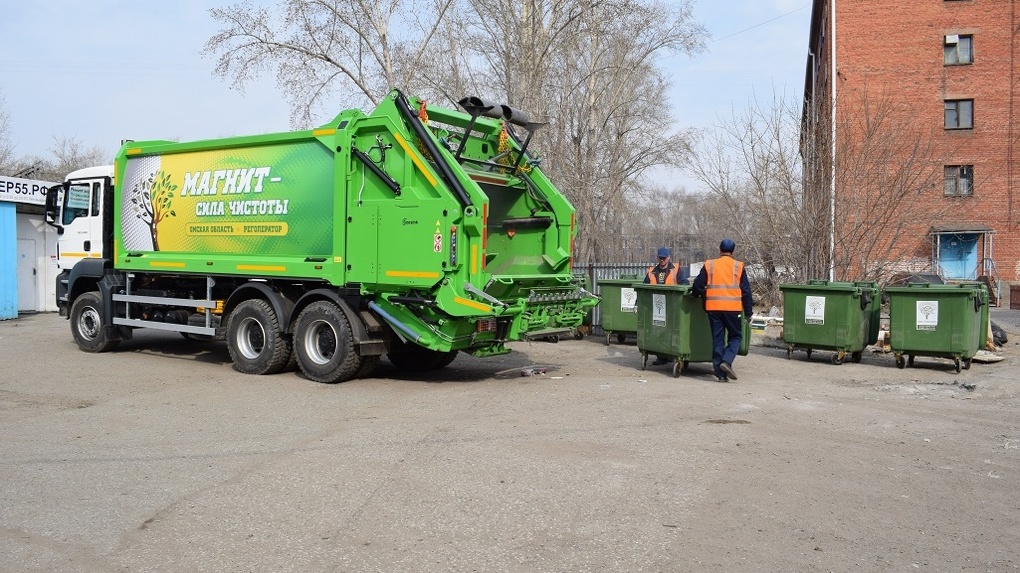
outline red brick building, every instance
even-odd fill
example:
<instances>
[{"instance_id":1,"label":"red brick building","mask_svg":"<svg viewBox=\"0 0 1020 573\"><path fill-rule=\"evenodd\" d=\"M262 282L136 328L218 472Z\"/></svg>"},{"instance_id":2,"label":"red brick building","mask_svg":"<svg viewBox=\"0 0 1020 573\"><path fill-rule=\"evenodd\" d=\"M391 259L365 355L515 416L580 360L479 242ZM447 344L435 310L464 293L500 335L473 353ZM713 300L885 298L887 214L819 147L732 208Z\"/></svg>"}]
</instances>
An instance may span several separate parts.
<instances>
[{"instance_id":1,"label":"red brick building","mask_svg":"<svg viewBox=\"0 0 1020 573\"><path fill-rule=\"evenodd\" d=\"M802 137L806 198L828 207L831 227L827 254L832 276L845 279L871 274L887 278L896 272L936 272L948 281L987 277L1004 300L1009 297L1009 283L1020 284L1020 197L1016 191L1020 180L1020 58L1020 5L1004 0L915 0L908 2L876 2L872 0L814 0L805 80Z\"/></svg>"}]
</instances>

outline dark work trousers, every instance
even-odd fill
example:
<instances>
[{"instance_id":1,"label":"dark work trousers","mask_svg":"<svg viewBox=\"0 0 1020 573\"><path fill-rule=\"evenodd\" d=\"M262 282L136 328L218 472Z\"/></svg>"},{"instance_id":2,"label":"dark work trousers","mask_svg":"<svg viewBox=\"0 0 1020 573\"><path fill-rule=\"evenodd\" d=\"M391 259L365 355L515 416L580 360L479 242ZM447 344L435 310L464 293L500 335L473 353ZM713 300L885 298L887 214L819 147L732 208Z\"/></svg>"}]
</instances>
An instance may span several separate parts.
<instances>
[{"instance_id":1,"label":"dark work trousers","mask_svg":"<svg viewBox=\"0 0 1020 573\"><path fill-rule=\"evenodd\" d=\"M732 367L741 345L742 335L741 313L729 311L708 311L708 316L713 338L713 372L718 377L726 377L725 373L720 370L720 364L725 361Z\"/></svg>"}]
</instances>

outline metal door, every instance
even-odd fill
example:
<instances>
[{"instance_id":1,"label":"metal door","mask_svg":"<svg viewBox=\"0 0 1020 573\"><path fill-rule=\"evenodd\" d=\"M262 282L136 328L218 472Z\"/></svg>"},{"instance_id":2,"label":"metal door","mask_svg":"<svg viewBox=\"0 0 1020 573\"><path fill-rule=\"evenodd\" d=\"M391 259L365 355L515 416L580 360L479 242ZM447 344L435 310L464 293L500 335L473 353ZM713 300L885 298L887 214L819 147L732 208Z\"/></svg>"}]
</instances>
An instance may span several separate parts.
<instances>
[{"instance_id":1,"label":"metal door","mask_svg":"<svg viewBox=\"0 0 1020 573\"><path fill-rule=\"evenodd\" d=\"M81 259L93 257L97 258L102 256L102 241L101 192L103 183L101 179L79 180L72 183L69 189L63 192L63 204L62 217L63 233L59 241L58 254L58 266L61 270L70 269Z\"/></svg>"},{"instance_id":2,"label":"metal door","mask_svg":"<svg viewBox=\"0 0 1020 573\"><path fill-rule=\"evenodd\" d=\"M973 233L961 233L957 234L945 234L939 235L939 260L940 276L949 279L973 280L977 278L977 247L978 235Z\"/></svg>"},{"instance_id":3,"label":"metal door","mask_svg":"<svg viewBox=\"0 0 1020 573\"><path fill-rule=\"evenodd\" d=\"M38 310L38 274L36 252L36 241L32 239L17 239L17 257L16 266L18 301L18 312L34 312Z\"/></svg>"}]
</instances>

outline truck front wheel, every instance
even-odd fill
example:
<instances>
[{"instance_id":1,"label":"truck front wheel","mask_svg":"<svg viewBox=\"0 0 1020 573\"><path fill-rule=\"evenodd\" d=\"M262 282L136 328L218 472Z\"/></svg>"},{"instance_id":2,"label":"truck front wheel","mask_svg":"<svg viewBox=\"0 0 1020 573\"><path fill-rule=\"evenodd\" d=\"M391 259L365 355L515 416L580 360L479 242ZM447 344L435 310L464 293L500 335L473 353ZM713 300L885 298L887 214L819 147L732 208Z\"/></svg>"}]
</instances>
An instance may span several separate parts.
<instances>
[{"instance_id":1,"label":"truck front wheel","mask_svg":"<svg viewBox=\"0 0 1020 573\"><path fill-rule=\"evenodd\" d=\"M106 336L103 318L102 300L99 293L94 291L84 293L76 298L71 310L70 319L73 336L80 349L87 352L104 352L112 349L119 344L119 340L111 340Z\"/></svg>"},{"instance_id":2,"label":"truck front wheel","mask_svg":"<svg viewBox=\"0 0 1020 573\"><path fill-rule=\"evenodd\" d=\"M299 367L306 377L312 380L325 383L335 383L350 380L358 373L361 362L354 349L352 328L343 311L331 302L321 301L311 304L300 313L295 326L295 350Z\"/></svg>"},{"instance_id":3,"label":"truck front wheel","mask_svg":"<svg viewBox=\"0 0 1020 573\"><path fill-rule=\"evenodd\" d=\"M282 335L277 317L271 306L266 301L258 299L242 301L230 314L227 336L228 350L236 370L248 374L274 374L280 372L288 363L291 351L290 344Z\"/></svg>"}]
</instances>

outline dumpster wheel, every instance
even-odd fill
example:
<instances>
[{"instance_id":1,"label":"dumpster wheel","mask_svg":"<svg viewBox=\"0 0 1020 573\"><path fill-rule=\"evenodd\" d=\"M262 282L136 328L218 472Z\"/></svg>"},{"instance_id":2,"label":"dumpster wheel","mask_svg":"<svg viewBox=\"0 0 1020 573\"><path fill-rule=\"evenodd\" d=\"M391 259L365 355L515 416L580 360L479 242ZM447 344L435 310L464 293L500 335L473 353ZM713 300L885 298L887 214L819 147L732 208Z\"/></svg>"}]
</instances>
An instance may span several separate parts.
<instances>
[{"instance_id":1,"label":"dumpster wheel","mask_svg":"<svg viewBox=\"0 0 1020 573\"><path fill-rule=\"evenodd\" d=\"M903 354L897 354L895 357L896 366L901 369L903 369L905 365L905 360L902 355Z\"/></svg>"},{"instance_id":2,"label":"dumpster wheel","mask_svg":"<svg viewBox=\"0 0 1020 573\"><path fill-rule=\"evenodd\" d=\"M680 377L681 372L683 368L684 362L682 361L678 360L673 363L672 372L673 377L676 378Z\"/></svg>"},{"instance_id":3,"label":"dumpster wheel","mask_svg":"<svg viewBox=\"0 0 1020 573\"><path fill-rule=\"evenodd\" d=\"M840 350L832 355L831 359L833 364L837 365L841 365L845 362L846 353L844 350Z\"/></svg>"},{"instance_id":4,"label":"dumpster wheel","mask_svg":"<svg viewBox=\"0 0 1020 573\"><path fill-rule=\"evenodd\" d=\"M645 370L646 368L647 363L648 353L643 351L641 354L642 358L641 363L641 370Z\"/></svg>"},{"instance_id":5,"label":"dumpster wheel","mask_svg":"<svg viewBox=\"0 0 1020 573\"><path fill-rule=\"evenodd\" d=\"M954 365L956 373L960 373L961 371L961 361L959 357L954 357Z\"/></svg>"},{"instance_id":6,"label":"dumpster wheel","mask_svg":"<svg viewBox=\"0 0 1020 573\"><path fill-rule=\"evenodd\" d=\"M620 344L624 344L626 341L626 334L624 333L619 333L616 335L617 341Z\"/></svg>"},{"instance_id":7,"label":"dumpster wheel","mask_svg":"<svg viewBox=\"0 0 1020 573\"><path fill-rule=\"evenodd\" d=\"M792 358L793 347L788 347L786 353L788 361L789 360Z\"/></svg>"},{"instance_id":8,"label":"dumpster wheel","mask_svg":"<svg viewBox=\"0 0 1020 573\"><path fill-rule=\"evenodd\" d=\"M852 352L851 355L851 361L854 363L860 363L862 358L862 351L858 351L856 352Z\"/></svg>"},{"instance_id":9,"label":"dumpster wheel","mask_svg":"<svg viewBox=\"0 0 1020 573\"><path fill-rule=\"evenodd\" d=\"M966 358L963 364L963 369L968 370L970 369L972 361L972 358Z\"/></svg>"}]
</instances>

